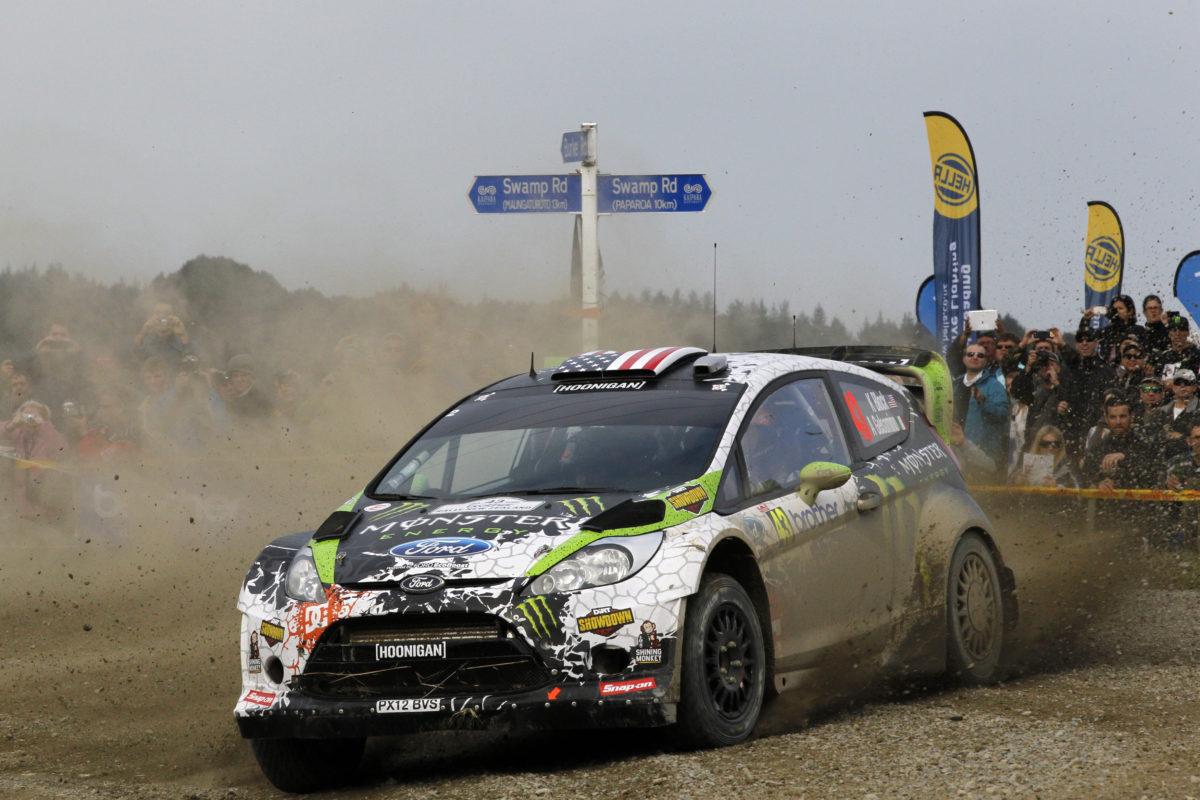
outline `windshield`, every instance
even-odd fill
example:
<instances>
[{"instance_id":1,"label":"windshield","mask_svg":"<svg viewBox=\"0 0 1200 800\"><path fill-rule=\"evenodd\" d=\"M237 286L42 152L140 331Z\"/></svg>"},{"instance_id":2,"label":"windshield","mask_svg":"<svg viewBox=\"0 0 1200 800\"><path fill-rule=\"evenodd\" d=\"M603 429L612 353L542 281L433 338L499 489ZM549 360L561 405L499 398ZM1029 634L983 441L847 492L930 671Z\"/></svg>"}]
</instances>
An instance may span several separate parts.
<instances>
[{"instance_id":1,"label":"windshield","mask_svg":"<svg viewBox=\"0 0 1200 800\"><path fill-rule=\"evenodd\" d=\"M668 487L701 476L710 462L742 387L713 392L709 384L693 388L577 393L552 393L543 388L500 392L473 397L449 412L402 453L369 494L379 497L479 497L499 494L616 491L639 492Z\"/></svg>"}]
</instances>

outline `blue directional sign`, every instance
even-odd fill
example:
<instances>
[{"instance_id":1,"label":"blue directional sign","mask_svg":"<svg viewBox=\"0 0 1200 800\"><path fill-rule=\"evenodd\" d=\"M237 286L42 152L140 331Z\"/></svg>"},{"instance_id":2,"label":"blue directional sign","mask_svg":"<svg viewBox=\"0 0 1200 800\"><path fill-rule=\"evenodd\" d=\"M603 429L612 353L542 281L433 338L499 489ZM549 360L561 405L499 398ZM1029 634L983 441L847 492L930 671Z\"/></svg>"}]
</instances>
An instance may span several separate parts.
<instances>
[{"instance_id":1,"label":"blue directional sign","mask_svg":"<svg viewBox=\"0 0 1200 800\"><path fill-rule=\"evenodd\" d=\"M703 174L673 175L599 175L597 189L597 204L599 213L664 212L703 211L712 193Z\"/></svg>"},{"instance_id":2,"label":"blue directional sign","mask_svg":"<svg viewBox=\"0 0 1200 800\"><path fill-rule=\"evenodd\" d=\"M563 175L477 176L468 193L468 197L478 213L528 213L581 212L581 179L578 174Z\"/></svg>"},{"instance_id":3,"label":"blue directional sign","mask_svg":"<svg viewBox=\"0 0 1200 800\"><path fill-rule=\"evenodd\" d=\"M580 162L585 159L587 146L587 131L575 131L562 134L561 152L563 163Z\"/></svg>"}]
</instances>

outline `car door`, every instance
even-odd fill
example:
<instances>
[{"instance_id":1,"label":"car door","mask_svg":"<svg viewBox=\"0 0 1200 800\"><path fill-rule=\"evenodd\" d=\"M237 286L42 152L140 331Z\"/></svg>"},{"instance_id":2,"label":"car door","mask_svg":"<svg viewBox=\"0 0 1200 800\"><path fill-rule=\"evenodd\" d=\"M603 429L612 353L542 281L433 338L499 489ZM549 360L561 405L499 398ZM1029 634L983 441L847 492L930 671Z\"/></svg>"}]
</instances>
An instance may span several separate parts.
<instances>
[{"instance_id":1,"label":"car door","mask_svg":"<svg viewBox=\"0 0 1200 800\"><path fill-rule=\"evenodd\" d=\"M765 390L743 422L723 489L721 502L735 507L731 522L754 537L771 605L771 624L778 672L801 669L825 657L833 649L856 642L885 609L891 591L890 577L884 569L887 558L879 526L863 525L856 505L859 492L854 481L818 493L810 506L799 494L799 471L811 462L824 461L850 466L850 450L826 379L818 373L779 382Z\"/></svg>"}]
</instances>

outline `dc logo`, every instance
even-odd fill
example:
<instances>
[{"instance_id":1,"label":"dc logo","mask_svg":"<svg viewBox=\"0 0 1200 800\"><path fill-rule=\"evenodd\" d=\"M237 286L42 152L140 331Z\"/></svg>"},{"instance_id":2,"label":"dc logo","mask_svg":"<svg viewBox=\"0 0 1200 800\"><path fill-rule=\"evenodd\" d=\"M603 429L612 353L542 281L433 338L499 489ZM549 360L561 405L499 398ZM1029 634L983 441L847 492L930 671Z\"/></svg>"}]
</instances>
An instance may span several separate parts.
<instances>
[{"instance_id":1,"label":"dc logo","mask_svg":"<svg viewBox=\"0 0 1200 800\"><path fill-rule=\"evenodd\" d=\"M933 176L935 191L940 201L950 206L961 206L969 202L974 196L976 187L974 172L968 160L954 153L946 153L939 158L934 167Z\"/></svg>"}]
</instances>

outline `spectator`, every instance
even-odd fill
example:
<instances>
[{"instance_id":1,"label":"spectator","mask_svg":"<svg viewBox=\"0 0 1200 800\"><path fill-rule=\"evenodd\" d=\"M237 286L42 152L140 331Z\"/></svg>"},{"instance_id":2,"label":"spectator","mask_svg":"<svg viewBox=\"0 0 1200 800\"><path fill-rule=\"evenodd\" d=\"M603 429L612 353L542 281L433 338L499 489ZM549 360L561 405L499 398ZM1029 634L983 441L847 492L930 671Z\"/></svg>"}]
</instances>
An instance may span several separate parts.
<instances>
[{"instance_id":1,"label":"spectator","mask_svg":"<svg viewBox=\"0 0 1200 800\"><path fill-rule=\"evenodd\" d=\"M1106 316L1110 324L1100 330L1100 345L1099 356L1107 362L1114 363L1118 357L1120 343L1131 334L1135 335L1140 342L1145 335L1145 329L1137 323L1136 307L1131 297L1123 294L1114 299L1108 309ZM1091 327L1091 320L1094 315L1090 308L1085 311L1078 328Z\"/></svg>"},{"instance_id":2,"label":"spectator","mask_svg":"<svg viewBox=\"0 0 1200 800\"><path fill-rule=\"evenodd\" d=\"M1010 408L1009 414L1008 445L1009 459L1005 467L1010 473L1024 449L1029 406L1012 394L1012 384L1015 378L1020 374L1020 370L1015 368L1008 368L1004 375L1006 390L1009 396ZM1006 365L1012 363L1005 361Z\"/></svg>"},{"instance_id":3,"label":"spectator","mask_svg":"<svg viewBox=\"0 0 1200 800\"><path fill-rule=\"evenodd\" d=\"M301 377L295 370L282 370L273 375L273 387L274 391L272 416L280 433L286 438L292 438L298 433L297 426L304 399L301 392Z\"/></svg>"},{"instance_id":4,"label":"spectator","mask_svg":"<svg viewBox=\"0 0 1200 800\"><path fill-rule=\"evenodd\" d=\"M137 415L132 394L128 389L106 386L98 391L96 397L96 411L90 422L91 426L77 444L77 451L83 462L98 462L109 463L127 460L138 452L141 442L141 435L136 422Z\"/></svg>"},{"instance_id":5,"label":"spectator","mask_svg":"<svg viewBox=\"0 0 1200 800\"><path fill-rule=\"evenodd\" d=\"M138 407L138 418L141 429L149 441L161 442L165 434L165 415L168 391L172 385L167 362L161 356L151 356L144 361L141 367L142 387L145 395Z\"/></svg>"},{"instance_id":6,"label":"spectator","mask_svg":"<svg viewBox=\"0 0 1200 800\"><path fill-rule=\"evenodd\" d=\"M1196 375L1191 370L1181 369L1175 371L1171 386L1172 396L1171 401L1149 413L1150 419L1148 427L1161 429L1163 441L1163 455L1170 457L1180 453L1187 447L1184 441L1193 421L1200 421L1200 401L1196 396Z\"/></svg>"},{"instance_id":7,"label":"spectator","mask_svg":"<svg viewBox=\"0 0 1200 800\"><path fill-rule=\"evenodd\" d=\"M1176 455L1168 460L1165 476L1166 488L1173 491L1200 491L1200 420L1190 427L1186 436L1187 450ZM1196 515L1191 504L1173 504L1167 531L1167 546L1169 550L1196 549Z\"/></svg>"},{"instance_id":8,"label":"spectator","mask_svg":"<svg viewBox=\"0 0 1200 800\"><path fill-rule=\"evenodd\" d=\"M1120 488L1149 488L1157 483L1159 465L1155 455L1134 432L1130 400L1120 396L1113 396L1105 402L1104 413L1105 429L1102 434L1091 439L1083 460L1083 478L1087 485L1105 490Z\"/></svg>"},{"instance_id":9,"label":"spectator","mask_svg":"<svg viewBox=\"0 0 1200 800\"><path fill-rule=\"evenodd\" d=\"M268 421L271 415L271 401L256 384L256 366L252 357L246 354L239 354L231 358L227 364L226 375L227 390L222 393L231 419L236 426L253 426L260 425Z\"/></svg>"},{"instance_id":10,"label":"spectator","mask_svg":"<svg viewBox=\"0 0 1200 800\"><path fill-rule=\"evenodd\" d=\"M173 305L165 301L157 301L153 303L151 312L141 328L134 338L131 350L134 363L144 363L147 358L157 357L163 360L170 369L176 368L184 355L191 351L191 338L184 323L176 313Z\"/></svg>"},{"instance_id":11,"label":"spectator","mask_svg":"<svg viewBox=\"0 0 1200 800\"><path fill-rule=\"evenodd\" d=\"M1164 317L1164 313L1161 300L1156 294L1148 294L1143 301L1143 312L1146 321L1144 326L1145 335L1141 344L1147 351L1151 353L1166 349L1170 344Z\"/></svg>"},{"instance_id":12,"label":"spectator","mask_svg":"<svg viewBox=\"0 0 1200 800\"><path fill-rule=\"evenodd\" d=\"M46 335L35 345L33 353L26 358L25 372L33 388L33 394L51 409L58 409L65 400L81 400L86 396L88 387L84 371L84 364L81 345L71 337L69 327L61 321L53 321L48 327Z\"/></svg>"},{"instance_id":13,"label":"spectator","mask_svg":"<svg viewBox=\"0 0 1200 800\"><path fill-rule=\"evenodd\" d=\"M999 469L1007 463L1007 429L1009 410L1009 401L1003 382L992 372L987 370L987 351L979 344L969 344L965 349L963 359L965 373L955 381L955 420L962 424L965 437L978 446Z\"/></svg>"},{"instance_id":14,"label":"spectator","mask_svg":"<svg viewBox=\"0 0 1200 800\"><path fill-rule=\"evenodd\" d=\"M1128 396L1135 395L1143 380L1154 375L1153 369L1149 364L1141 347L1131 345L1123 348L1121 353L1120 364L1115 371L1117 385L1123 388Z\"/></svg>"},{"instance_id":15,"label":"spectator","mask_svg":"<svg viewBox=\"0 0 1200 800\"><path fill-rule=\"evenodd\" d=\"M1186 317L1176 314L1166 319L1166 326L1170 345L1167 349L1159 351L1151 356L1151 363L1156 375L1169 382L1176 369L1186 369L1195 373L1200 370L1200 349L1189 342L1190 325Z\"/></svg>"},{"instance_id":16,"label":"spectator","mask_svg":"<svg viewBox=\"0 0 1200 800\"><path fill-rule=\"evenodd\" d=\"M166 440L172 445L190 452L202 451L211 447L223 434L227 434L231 426L228 410L217 389L212 386L209 376L201 367L199 359L193 354L187 354L183 358L165 397L163 412L163 421ZM217 379L224 383L224 373L217 372Z\"/></svg>"},{"instance_id":17,"label":"spectator","mask_svg":"<svg viewBox=\"0 0 1200 800\"><path fill-rule=\"evenodd\" d=\"M963 427L959 422L952 422L950 442L951 449L962 467L965 479L970 483L982 484L991 482L997 473L997 465L979 446L965 437Z\"/></svg>"},{"instance_id":18,"label":"spectator","mask_svg":"<svg viewBox=\"0 0 1200 800\"><path fill-rule=\"evenodd\" d=\"M1117 384L1117 371L1097 355L1100 335L1087 327L1077 332L1075 349L1069 352L1075 358L1071 368L1070 391L1065 394L1066 405L1058 409L1063 429L1071 446L1071 454L1077 457L1082 451L1082 443L1088 430L1099 413L1104 390Z\"/></svg>"},{"instance_id":19,"label":"spectator","mask_svg":"<svg viewBox=\"0 0 1200 800\"><path fill-rule=\"evenodd\" d=\"M1062 431L1056 427L1048 425L1040 428L1032 438L1032 444L1029 450L1021 453L1019 460L1011 476L1011 482L1015 485L1039 485L1049 487L1080 488L1080 480L1071 460L1067 455L1066 440ZM1043 461L1049 457L1049 464Z\"/></svg>"},{"instance_id":20,"label":"spectator","mask_svg":"<svg viewBox=\"0 0 1200 800\"><path fill-rule=\"evenodd\" d=\"M995 348L995 358L998 363L1003 374L1008 374L1009 365L1017 366L1021 352L1020 347L1021 337L1014 333L1004 332L997 337Z\"/></svg>"},{"instance_id":21,"label":"spectator","mask_svg":"<svg viewBox=\"0 0 1200 800\"><path fill-rule=\"evenodd\" d=\"M0 434L12 445L15 458L20 459L10 473L14 504L19 515L25 518L43 517L53 520L65 512L68 504L69 486L66 476L56 465L67 457L69 448L68 441L54 427L49 408L38 400L27 400L20 405L10 420L0 425Z\"/></svg>"},{"instance_id":22,"label":"spectator","mask_svg":"<svg viewBox=\"0 0 1200 800\"><path fill-rule=\"evenodd\" d=\"M995 331L979 331L975 337L975 343L981 345L987 353L987 361L985 365L985 370L994 374L998 373L1000 368L1000 355L996 352L998 337L1004 334L1003 324L997 319ZM968 337L972 332L969 320L964 324L964 329L949 346L946 353L946 359L951 368L952 377L957 378L963 374L962 363L962 353L967 345Z\"/></svg>"},{"instance_id":23,"label":"spectator","mask_svg":"<svg viewBox=\"0 0 1200 800\"><path fill-rule=\"evenodd\" d=\"M1032 433L1044 425L1053 425L1062 429L1068 429L1067 418L1072 391L1059 357L1047 344L1047 340L1038 343L1047 345L1033 350L1024 371L1014 377L1011 387L1012 397L1029 406L1025 429L1026 435L1021 450L1029 449ZM1073 452L1078 452L1079 441L1068 439L1068 445Z\"/></svg>"},{"instance_id":24,"label":"spectator","mask_svg":"<svg viewBox=\"0 0 1200 800\"><path fill-rule=\"evenodd\" d=\"M12 374L9 381L8 391L5 396L3 406L0 406L0 412L6 418L10 416L26 401L32 399L29 380L25 373L17 371Z\"/></svg>"}]
</instances>

